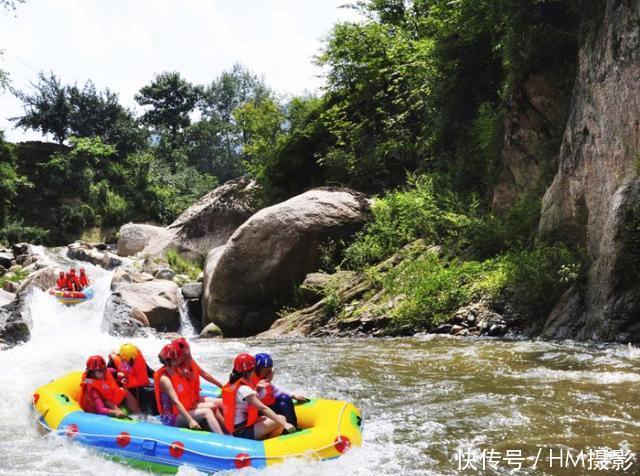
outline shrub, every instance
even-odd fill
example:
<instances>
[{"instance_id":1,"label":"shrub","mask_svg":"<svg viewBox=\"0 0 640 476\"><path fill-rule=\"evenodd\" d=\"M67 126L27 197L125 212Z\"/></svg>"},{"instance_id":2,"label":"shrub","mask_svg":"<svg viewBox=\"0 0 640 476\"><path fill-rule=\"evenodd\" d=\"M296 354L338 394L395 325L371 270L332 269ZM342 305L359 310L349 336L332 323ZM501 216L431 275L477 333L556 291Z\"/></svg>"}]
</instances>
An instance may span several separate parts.
<instances>
[{"instance_id":1,"label":"shrub","mask_svg":"<svg viewBox=\"0 0 640 476\"><path fill-rule=\"evenodd\" d=\"M185 274L195 281L202 270L202 268L200 264L188 260L179 255L179 253L175 250L168 250L165 256L170 267L178 274Z\"/></svg>"}]
</instances>

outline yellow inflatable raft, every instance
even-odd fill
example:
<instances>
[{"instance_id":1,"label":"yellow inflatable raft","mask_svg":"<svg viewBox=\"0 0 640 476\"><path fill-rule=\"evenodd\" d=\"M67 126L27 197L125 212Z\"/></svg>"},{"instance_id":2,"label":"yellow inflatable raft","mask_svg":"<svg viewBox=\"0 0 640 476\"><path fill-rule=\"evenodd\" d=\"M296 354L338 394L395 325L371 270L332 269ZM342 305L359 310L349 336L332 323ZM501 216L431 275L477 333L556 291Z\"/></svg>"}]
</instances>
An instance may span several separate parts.
<instances>
[{"instance_id":1,"label":"yellow inflatable raft","mask_svg":"<svg viewBox=\"0 0 640 476\"><path fill-rule=\"evenodd\" d=\"M33 396L33 406L43 427L66 436L82 444L94 447L110 456L139 468L160 472L176 472L179 465L189 464L204 472L211 472L234 469L250 466L260 468L281 462L286 458L308 456L322 460L338 457L353 446L360 446L362 441L362 414L353 404L342 401L315 399L295 407L300 431L262 441L247 440L230 436L167 426L149 422L124 420L84 412L78 404L80 389L81 372L72 372L37 389ZM209 385L203 388L202 396L219 396L219 389Z\"/></svg>"}]
</instances>

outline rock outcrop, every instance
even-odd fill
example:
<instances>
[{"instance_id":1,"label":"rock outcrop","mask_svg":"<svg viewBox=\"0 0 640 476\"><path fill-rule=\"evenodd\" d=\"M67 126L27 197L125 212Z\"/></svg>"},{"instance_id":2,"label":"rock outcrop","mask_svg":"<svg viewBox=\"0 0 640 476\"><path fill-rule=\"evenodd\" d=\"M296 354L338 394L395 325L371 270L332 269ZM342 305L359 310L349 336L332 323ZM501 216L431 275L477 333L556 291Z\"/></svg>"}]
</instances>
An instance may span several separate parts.
<instances>
[{"instance_id":1,"label":"rock outcrop","mask_svg":"<svg viewBox=\"0 0 640 476\"><path fill-rule=\"evenodd\" d=\"M203 325L214 322L221 328L226 337L251 335L267 329L275 318L275 310L280 303L292 295L295 285L301 282L307 273L318 269L320 257L320 245L328 239L339 239L350 235L362 227L368 216L369 204L364 196L348 190L316 189L297 196L279 204L263 209L254 215L236 230L224 247L216 248L209 253L204 272Z\"/></svg>"},{"instance_id":2,"label":"rock outcrop","mask_svg":"<svg viewBox=\"0 0 640 476\"><path fill-rule=\"evenodd\" d=\"M120 257L108 251L101 251L87 243L77 242L68 245L67 256L72 259L89 262L110 270L129 262L124 258Z\"/></svg>"},{"instance_id":3,"label":"rock outcrop","mask_svg":"<svg viewBox=\"0 0 640 476\"><path fill-rule=\"evenodd\" d=\"M129 256L141 252L145 255L153 257L163 257L168 250L175 250L188 259L195 260L202 260L211 249L224 244L235 230L256 211L255 196L257 189L256 183L245 177L230 181L208 193L187 209L171 224L165 228L150 225L128 224L121 228L118 241L118 251L121 256Z\"/></svg>"},{"instance_id":4,"label":"rock outcrop","mask_svg":"<svg viewBox=\"0 0 640 476\"><path fill-rule=\"evenodd\" d=\"M501 165L496 185L493 190L492 210L497 213L503 213L518 203L520 199L530 195L540 196L549 182L549 175L557 170L558 152L564 127L566 123L568 107L568 97L562 89L542 75L534 75L528 79L518 91L510 98L506 107L507 112L504 121L504 140L500 155Z\"/></svg>"},{"instance_id":5,"label":"rock outcrop","mask_svg":"<svg viewBox=\"0 0 640 476\"><path fill-rule=\"evenodd\" d=\"M164 227L145 224L128 223L120 227L117 243L118 255L125 257L134 255L143 250L153 239L164 239L169 234Z\"/></svg>"},{"instance_id":6,"label":"rock outcrop","mask_svg":"<svg viewBox=\"0 0 640 476\"><path fill-rule=\"evenodd\" d=\"M580 46L578 71L572 98L572 107L560 149L559 170L543 199L542 216L539 231L541 238L549 241L560 240L572 242L586 249L589 262L585 282L575 285L565 293L546 323L545 334L549 337L614 340L640 343L640 239L637 234L640 227L640 70L640 2L609 0L605 2L593 2L597 11L589 15L590 26Z\"/></svg>"}]
</instances>

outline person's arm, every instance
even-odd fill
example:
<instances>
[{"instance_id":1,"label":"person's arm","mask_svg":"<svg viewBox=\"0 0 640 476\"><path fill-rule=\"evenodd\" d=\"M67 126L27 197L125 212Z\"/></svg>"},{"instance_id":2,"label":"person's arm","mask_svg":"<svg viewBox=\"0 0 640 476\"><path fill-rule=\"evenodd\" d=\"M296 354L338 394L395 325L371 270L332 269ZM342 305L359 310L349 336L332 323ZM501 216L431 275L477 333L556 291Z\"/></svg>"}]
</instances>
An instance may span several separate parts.
<instances>
[{"instance_id":1,"label":"person's arm","mask_svg":"<svg viewBox=\"0 0 640 476\"><path fill-rule=\"evenodd\" d=\"M90 397L95 408L97 413L103 415L107 415L118 418L124 417L126 415L118 407L103 400L98 391L91 389Z\"/></svg>"},{"instance_id":2,"label":"person's arm","mask_svg":"<svg viewBox=\"0 0 640 476\"><path fill-rule=\"evenodd\" d=\"M288 423L285 417L281 415L276 414L273 410L268 407L261 402L258 397L255 393L252 393L245 398L249 404L257 408L260 413L276 422L281 426L283 426L286 432L289 433L295 431L296 429L292 424Z\"/></svg>"},{"instance_id":3,"label":"person's arm","mask_svg":"<svg viewBox=\"0 0 640 476\"><path fill-rule=\"evenodd\" d=\"M160 385L163 391L165 391L171 400L176 406L180 414L185 418L189 425L189 429L202 429L198 423L188 412L179 400L171 381L167 375L163 375L160 380Z\"/></svg>"}]
</instances>

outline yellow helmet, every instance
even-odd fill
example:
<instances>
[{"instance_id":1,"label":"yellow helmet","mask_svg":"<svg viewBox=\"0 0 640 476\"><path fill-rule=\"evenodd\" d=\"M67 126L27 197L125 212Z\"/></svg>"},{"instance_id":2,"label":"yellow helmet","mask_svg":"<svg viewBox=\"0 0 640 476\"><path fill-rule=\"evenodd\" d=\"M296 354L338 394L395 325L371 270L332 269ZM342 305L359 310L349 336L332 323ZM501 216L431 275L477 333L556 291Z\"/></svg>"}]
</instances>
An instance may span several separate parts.
<instances>
[{"instance_id":1,"label":"yellow helmet","mask_svg":"<svg viewBox=\"0 0 640 476\"><path fill-rule=\"evenodd\" d=\"M138 348L134 345L130 343L125 343L120 346L119 353L120 357L125 360L130 361L134 361L138 353Z\"/></svg>"}]
</instances>

